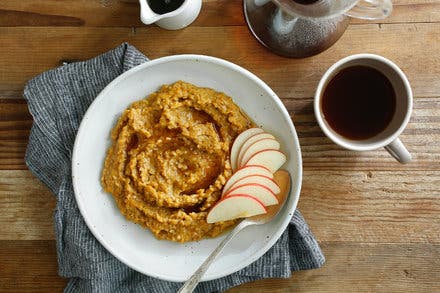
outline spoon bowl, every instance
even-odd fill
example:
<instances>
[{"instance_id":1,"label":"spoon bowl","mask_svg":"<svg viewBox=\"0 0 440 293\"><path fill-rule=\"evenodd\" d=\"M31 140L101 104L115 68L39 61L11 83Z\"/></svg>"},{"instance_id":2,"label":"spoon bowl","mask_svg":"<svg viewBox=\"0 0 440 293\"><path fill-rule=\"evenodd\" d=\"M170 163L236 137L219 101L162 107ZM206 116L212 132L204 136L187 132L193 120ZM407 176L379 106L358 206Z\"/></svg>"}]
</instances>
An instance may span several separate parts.
<instances>
[{"instance_id":1,"label":"spoon bowl","mask_svg":"<svg viewBox=\"0 0 440 293\"><path fill-rule=\"evenodd\" d=\"M274 173L274 180L280 188L280 193L277 195L279 204L270 206L267 207L267 213L243 219L230 233L217 247L202 264L199 268L185 283L177 293L187 293L192 292L199 282L202 277L214 260L218 255L234 236L236 236L240 231L249 226L266 224L276 217L284 205L288 196L290 189L290 174L285 170L279 170Z\"/></svg>"}]
</instances>

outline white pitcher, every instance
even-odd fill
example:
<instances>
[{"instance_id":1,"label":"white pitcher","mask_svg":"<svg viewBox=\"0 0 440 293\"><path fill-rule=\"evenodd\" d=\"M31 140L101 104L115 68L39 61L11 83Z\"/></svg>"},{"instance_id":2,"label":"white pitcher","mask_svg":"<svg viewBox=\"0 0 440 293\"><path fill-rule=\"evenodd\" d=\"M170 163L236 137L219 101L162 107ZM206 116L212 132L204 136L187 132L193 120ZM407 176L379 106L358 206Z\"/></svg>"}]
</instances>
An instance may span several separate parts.
<instances>
[{"instance_id":1,"label":"white pitcher","mask_svg":"<svg viewBox=\"0 0 440 293\"><path fill-rule=\"evenodd\" d=\"M160 27L165 29L172 30L182 29L192 23L197 17L199 13L201 8L202 0L185 0L179 7L172 11L161 14L154 12L149 4L153 1L162 1L166 4L167 0L139 0L140 4L140 18L143 23L148 25L154 23Z\"/></svg>"}]
</instances>

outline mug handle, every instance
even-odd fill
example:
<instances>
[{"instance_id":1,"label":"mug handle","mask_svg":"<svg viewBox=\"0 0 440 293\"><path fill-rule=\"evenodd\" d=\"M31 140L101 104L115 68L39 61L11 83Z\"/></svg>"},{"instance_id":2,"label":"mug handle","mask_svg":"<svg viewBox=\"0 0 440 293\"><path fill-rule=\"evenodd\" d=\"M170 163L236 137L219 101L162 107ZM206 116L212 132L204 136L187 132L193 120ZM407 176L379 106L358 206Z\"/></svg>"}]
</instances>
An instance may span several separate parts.
<instances>
[{"instance_id":1,"label":"mug handle","mask_svg":"<svg viewBox=\"0 0 440 293\"><path fill-rule=\"evenodd\" d=\"M385 149L398 161L403 164L405 164L411 161L412 159L411 155L403 144L398 137L396 139L389 144L390 145L385 146Z\"/></svg>"},{"instance_id":2,"label":"mug handle","mask_svg":"<svg viewBox=\"0 0 440 293\"><path fill-rule=\"evenodd\" d=\"M354 18L365 19L370 20L383 19L387 17L391 14L392 10L392 4L391 0L360 0L353 8L345 13L346 15Z\"/></svg>"}]
</instances>

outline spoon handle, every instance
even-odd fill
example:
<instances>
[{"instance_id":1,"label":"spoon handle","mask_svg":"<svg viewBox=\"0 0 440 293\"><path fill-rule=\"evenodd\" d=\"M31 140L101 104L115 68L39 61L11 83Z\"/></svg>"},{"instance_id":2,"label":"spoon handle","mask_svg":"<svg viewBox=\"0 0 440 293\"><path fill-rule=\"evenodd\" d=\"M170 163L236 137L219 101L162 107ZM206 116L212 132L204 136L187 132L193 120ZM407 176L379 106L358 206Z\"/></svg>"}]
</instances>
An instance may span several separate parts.
<instances>
[{"instance_id":1,"label":"spoon handle","mask_svg":"<svg viewBox=\"0 0 440 293\"><path fill-rule=\"evenodd\" d=\"M207 258L193 275L185 283L180 289L177 293L188 293L193 292L194 289L200 281L201 278L214 260L223 249L235 235L239 233L242 229L251 224L247 221L241 221L228 235L216 248Z\"/></svg>"}]
</instances>

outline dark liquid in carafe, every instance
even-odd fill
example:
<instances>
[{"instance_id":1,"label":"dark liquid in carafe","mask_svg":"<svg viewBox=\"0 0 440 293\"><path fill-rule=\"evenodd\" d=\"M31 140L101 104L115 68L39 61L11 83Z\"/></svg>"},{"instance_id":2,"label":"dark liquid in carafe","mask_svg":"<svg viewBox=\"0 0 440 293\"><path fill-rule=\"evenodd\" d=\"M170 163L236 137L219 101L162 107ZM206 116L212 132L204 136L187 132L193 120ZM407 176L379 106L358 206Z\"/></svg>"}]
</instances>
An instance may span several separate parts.
<instances>
[{"instance_id":1,"label":"dark liquid in carafe","mask_svg":"<svg viewBox=\"0 0 440 293\"><path fill-rule=\"evenodd\" d=\"M322 111L325 119L329 125L334 131L347 138L356 140L367 139L373 137L381 132L389 125L394 115L396 108L396 98L394 89L388 78L381 72L373 68L365 66L354 66L343 69L331 79L324 91L321 102Z\"/></svg>"},{"instance_id":2,"label":"dark liquid in carafe","mask_svg":"<svg viewBox=\"0 0 440 293\"><path fill-rule=\"evenodd\" d=\"M305 5L312 4L320 0L293 0L294 2Z\"/></svg>"},{"instance_id":3,"label":"dark liquid in carafe","mask_svg":"<svg viewBox=\"0 0 440 293\"><path fill-rule=\"evenodd\" d=\"M158 14L163 14L171 12L177 9L182 5L185 0L147 0L148 4L153 11L154 12Z\"/></svg>"}]
</instances>

